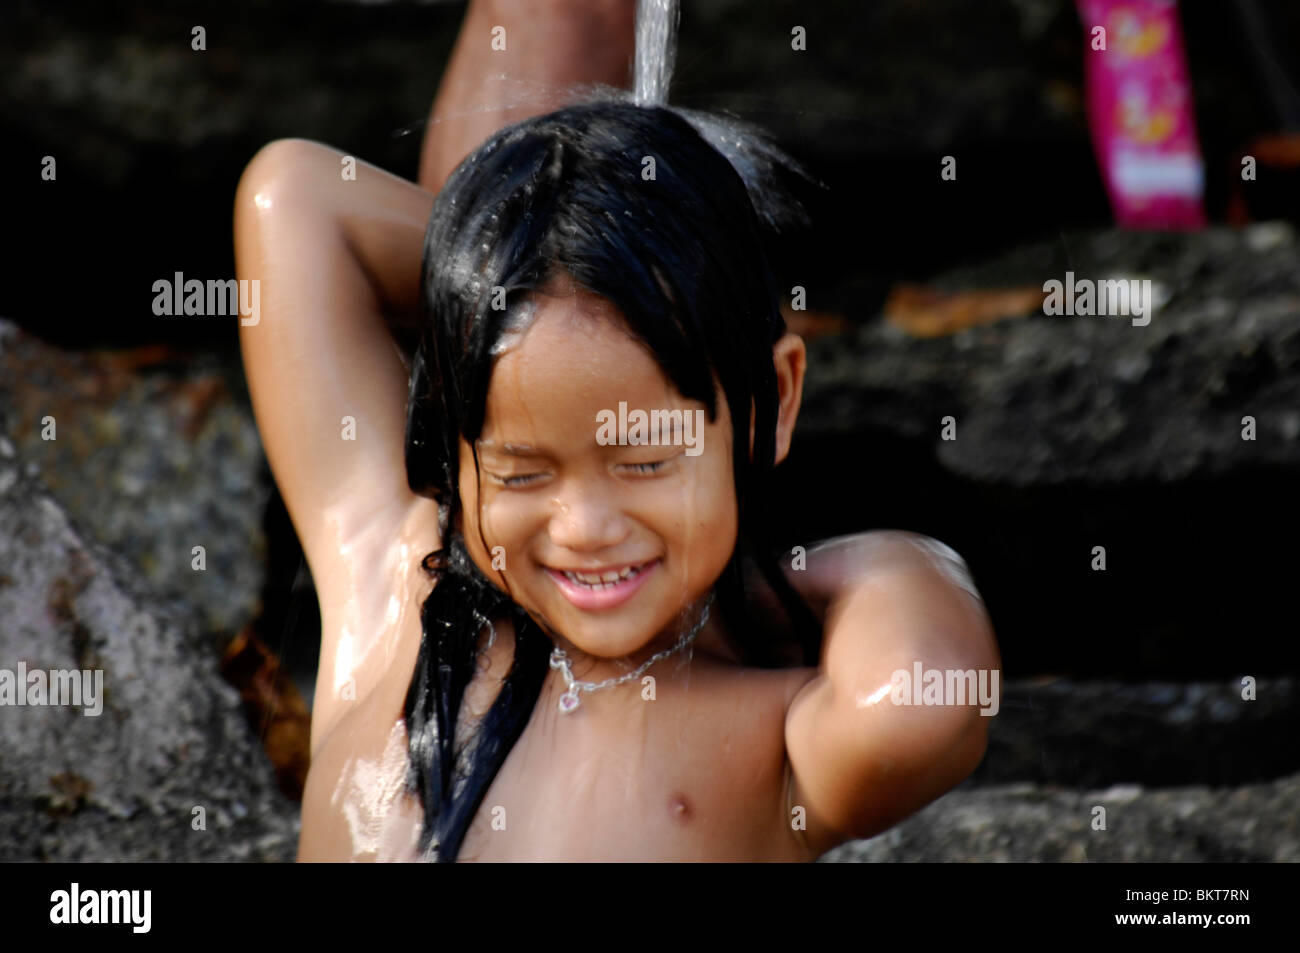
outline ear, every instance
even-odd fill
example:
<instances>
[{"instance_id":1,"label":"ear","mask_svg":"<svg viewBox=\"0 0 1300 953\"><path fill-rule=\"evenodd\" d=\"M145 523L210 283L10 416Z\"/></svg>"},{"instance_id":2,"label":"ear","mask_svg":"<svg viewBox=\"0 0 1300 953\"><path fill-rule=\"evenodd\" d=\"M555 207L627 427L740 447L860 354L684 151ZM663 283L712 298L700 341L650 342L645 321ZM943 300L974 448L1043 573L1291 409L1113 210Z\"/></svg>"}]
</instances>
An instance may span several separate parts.
<instances>
[{"instance_id":1,"label":"ear","mask_svg":"<svg viewBox=\"0 0 1300 953\"><path fill-rule=\"evenodd\" d=\"M788 454L797 417L801 404L803 383L806 370L806 351L804 343L798 335L787 332L773 347L773 358L778 387L778 414L775 437L775 464L781 463ZM756 426L753 401L751 401L749 454L752 461Z\"/></svg>"}]
</instances>

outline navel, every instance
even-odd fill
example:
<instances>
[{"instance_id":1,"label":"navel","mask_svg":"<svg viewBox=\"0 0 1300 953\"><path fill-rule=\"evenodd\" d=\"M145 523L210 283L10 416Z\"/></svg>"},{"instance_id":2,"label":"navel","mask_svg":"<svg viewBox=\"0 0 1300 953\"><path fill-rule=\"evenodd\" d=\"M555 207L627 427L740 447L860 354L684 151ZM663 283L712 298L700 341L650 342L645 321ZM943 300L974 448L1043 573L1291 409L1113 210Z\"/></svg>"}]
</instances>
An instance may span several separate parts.
<instances>
[{"instance_id":1,"label":"navel","mask_svg":"<svg viewBox=\"0 0 1300 953\"><path fill-rule=\"evenodd\" d=\"M682 792L675 792L668 797L668 809L670 817L677 821L688 822L692 816L692 808L689 799Z\"/></svg>"}]
</instances>

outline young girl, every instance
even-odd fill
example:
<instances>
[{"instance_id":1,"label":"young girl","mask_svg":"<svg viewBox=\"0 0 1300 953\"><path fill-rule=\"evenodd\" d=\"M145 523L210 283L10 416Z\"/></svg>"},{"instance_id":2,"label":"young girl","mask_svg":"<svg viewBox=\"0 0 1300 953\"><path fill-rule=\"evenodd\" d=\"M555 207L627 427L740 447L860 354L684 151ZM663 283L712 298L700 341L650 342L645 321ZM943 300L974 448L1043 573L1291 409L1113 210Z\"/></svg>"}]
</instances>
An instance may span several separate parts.
<instances>
[{"instance_id":1,"label":"young girl","mask_svg":"<svg viewBox=\"0 0 1300 953\"><path fill-rule=\"evenodd\" d=\"M961 781L983 757L987 722L972 699L920 706L893 689L898 670L993 670L999 662L988 620L957 556L938 543L904 533L865 533L775 559L762 540L767 475L789 450L804 378L803 342L785 331L760 235L768 200L677 110L641 107L608 96L499 129L455 171L437 196L358 161L355 180L341 175L350 157L311 142L280 140L259 152L239 185L235 220L238 277L261 280L261 321L240 328L250 389L272 469L304 546L322 604L322 642L300 860L812 860L838 843L881 831ZM415 348L409 374L398 342Z\"/></svg>"}]
</instances>

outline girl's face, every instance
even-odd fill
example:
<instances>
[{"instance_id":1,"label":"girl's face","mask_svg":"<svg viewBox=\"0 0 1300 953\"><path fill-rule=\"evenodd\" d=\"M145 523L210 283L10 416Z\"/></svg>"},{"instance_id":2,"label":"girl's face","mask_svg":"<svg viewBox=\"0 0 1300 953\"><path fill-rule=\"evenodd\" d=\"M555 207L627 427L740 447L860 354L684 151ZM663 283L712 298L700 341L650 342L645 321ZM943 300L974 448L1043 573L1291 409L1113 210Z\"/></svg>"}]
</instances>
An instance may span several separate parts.
<instances>
[{"instance_id":1,"label":"girl's face","mask_svg":"<svg viewBox=\"0 0 1300 953\"><path fill-rule=\"evenodd\" d=\"M460 485L467 550L485 576L496 580L531 616L590 656L618 658L672 644L682 623L676 617L710 590L730 559L738 534L732 459L732 424L720 391L718 419L709 424L704 404L680 396L645 348L629 336L619 312L607 301L568 284L557 296L539 295L535 317L519 339L497 359L491 378L483 432L478 443L481 486L467 440L460 440ZM619 416L630 420L623 433L632 434L638 409L653 421L652 411L679 411L680 429L660 429L658 445L619 445ZM588 584L573 574L619 575L614 584Z\"/></svg>"}]
</instances>

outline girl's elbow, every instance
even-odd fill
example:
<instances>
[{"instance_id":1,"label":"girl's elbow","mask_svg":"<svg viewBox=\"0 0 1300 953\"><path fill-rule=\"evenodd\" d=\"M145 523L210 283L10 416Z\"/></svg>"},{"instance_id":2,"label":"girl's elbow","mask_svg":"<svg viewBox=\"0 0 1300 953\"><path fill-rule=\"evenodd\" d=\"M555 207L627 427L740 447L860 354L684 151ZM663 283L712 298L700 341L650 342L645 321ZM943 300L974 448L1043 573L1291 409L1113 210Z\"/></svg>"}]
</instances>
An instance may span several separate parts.
<instances>
[{"instance_id":1,"label":"girl's elbow","mask_svg":"<svg viewBox=\"0 0 1300 953\"><path fill-rule=\"evenodd\" d=\"M262 217L269 213L281 214L285 208L295 205L304 189L310 190L313 178L319 175L322 153L328 149L318 143L300 138L285 138L271 141L258 150L245 166L236 189L234 207L237 233L242 220Z\"/></svg>"}]
</instances>

